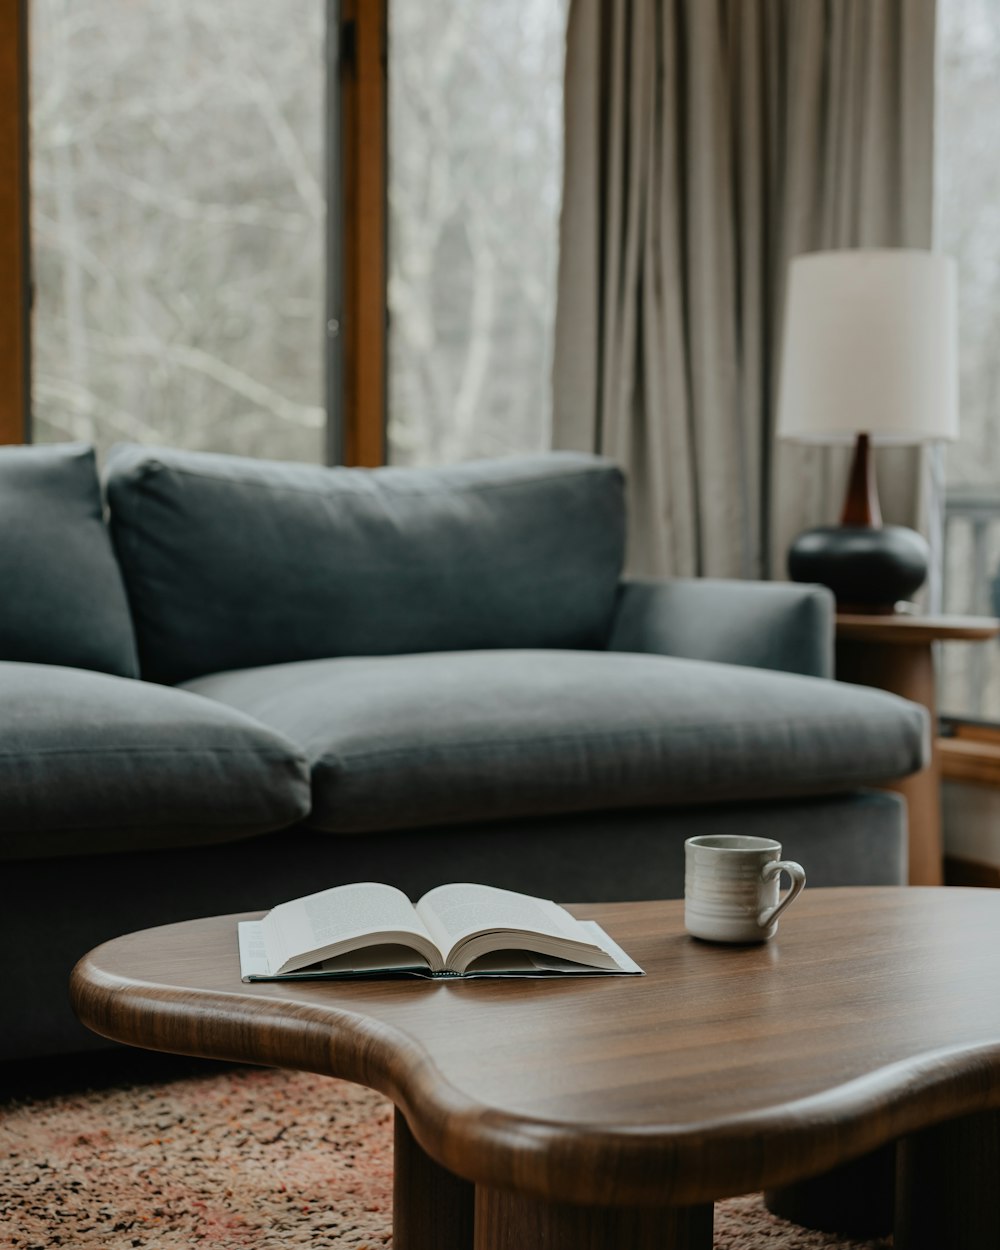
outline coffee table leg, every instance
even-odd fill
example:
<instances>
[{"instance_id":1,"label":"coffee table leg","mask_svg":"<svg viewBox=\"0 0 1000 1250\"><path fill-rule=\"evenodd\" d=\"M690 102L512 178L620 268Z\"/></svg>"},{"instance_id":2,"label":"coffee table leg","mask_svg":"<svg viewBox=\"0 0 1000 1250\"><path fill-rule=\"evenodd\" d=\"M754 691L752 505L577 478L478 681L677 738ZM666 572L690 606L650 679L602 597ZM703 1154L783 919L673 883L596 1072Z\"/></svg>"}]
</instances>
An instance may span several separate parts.
<instances>
[{"instance_id":1,"label":"coffee table leg","mask_svg":"<svg viewBox=\"0 0 1000 1250\"><path fill-rule=\"evenodd\" d=\"M475 1187L441 1167L425 1153L413 1137L403 1115L396 1109L394 1130L393 1250L472 1250Z\"/></svg>"},{"instance_id":2,"label":"coffee table leg","mask_svg":"<svg viewBox=\"0 0 1000 1250\"><path fill-rule=\"evenodd\" d=\"M896 1250L982 1250L1000 1246L1000 1112L985 1112L932 1127L899 1141L897 1148L896 1220L894 1243Z\"/></svg>"},{"instance_id":3,"label":"coffee table leg","mask_svg":"<svg viewBox=\"0 0 1000 1250\"><path fill-rule=\"evenodd\" d=\"M573 1206L546 1202L529 1196L478 1186L476 1190L474 1250L625 1250L713 1250L713 1208L711 1204L683 1208L655 1207L618 1208Z\"/></svg>"},{"instance_id":4,"label":"coffee table leg","mask_svg":"<svg viewBox=\"0 0 1000 1250\"><path fill-rule=\"evenodd\" d=\"M893 1230L895 1167L895 1143L819 1176L764 1193L766 1206L772 1213L801 1226L858 1238L872 1238L886 1235Z\"/></svg>"}]
</instances>

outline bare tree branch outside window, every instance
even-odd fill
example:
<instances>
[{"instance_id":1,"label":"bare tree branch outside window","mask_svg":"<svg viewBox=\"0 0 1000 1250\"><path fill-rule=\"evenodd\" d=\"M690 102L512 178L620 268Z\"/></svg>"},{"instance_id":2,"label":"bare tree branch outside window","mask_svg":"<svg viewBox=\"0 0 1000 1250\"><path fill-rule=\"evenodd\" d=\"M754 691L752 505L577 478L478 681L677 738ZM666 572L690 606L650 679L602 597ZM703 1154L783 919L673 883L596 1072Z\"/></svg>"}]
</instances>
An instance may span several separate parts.
<instances>
[{"instance_id":1,"label":"bare tree branch outside window","mask_svg":"<svg viewBox=\"0 0 1000 1250\"><path fill-rule=\"evenodd\" d=\"M31 0L33 324L33 419L35 440L142 441L292 459L321 460L323 453L323 4L318 0L157 0ZM551 343L561 162L561 103L566 0L390 0L390 450L395 462L450 460L544 447L548 441Z\"/></svg>"},{"instance_id":2,"label":"bare tree branch outside window","mask_svg":"<svg viewBox=\"0 0 1000 1250\"><path fill-rule=\"evenodd\" d=\"M562 157L562 98L566 0L391 0L389 10L389 457L395 463L443 462L541 449L548 445L551 414L550 377Z\"/></svg>"},{"instance_id":3,"label":"bare tree branch outside window","mask_svg":"<svg viewBox=\"0 0 1000 1250\"><path fill-rule=\"evenodd\" d=\"M34 307L33 340L33 420L35 441L86 439L103 448L127 440L310 461L323 457L324 180L323 175L324 7L320 0L140 0L31 0L31 170Z\"/></svg>"}]
</instances>

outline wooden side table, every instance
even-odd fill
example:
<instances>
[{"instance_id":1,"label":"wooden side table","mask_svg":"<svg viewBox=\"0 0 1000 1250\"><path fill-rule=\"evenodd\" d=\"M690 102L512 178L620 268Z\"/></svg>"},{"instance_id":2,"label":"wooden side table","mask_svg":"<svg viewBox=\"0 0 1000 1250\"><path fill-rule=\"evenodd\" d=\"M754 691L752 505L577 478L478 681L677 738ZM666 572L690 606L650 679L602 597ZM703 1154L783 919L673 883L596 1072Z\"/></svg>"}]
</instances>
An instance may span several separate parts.
<instances>
[{"instance_id":1,"label":"wooden side table","mask_svg":"<svg viewBox=\"0 0 1000 1250\"><path fill-rule=\"evenodd\" d=\"M940 764L937 747L937 713L933 642L950 640L985 641L1000 634L1000 620L982 617L838 614L836 620L836 674L839 680L880 688L924 705L931 716L932 757L928 767L913 776L886 785L906 797L909 817L909 880L912 885L940 885L943 880L943 855L940 800Z\"/></svg>"}]
</instances>

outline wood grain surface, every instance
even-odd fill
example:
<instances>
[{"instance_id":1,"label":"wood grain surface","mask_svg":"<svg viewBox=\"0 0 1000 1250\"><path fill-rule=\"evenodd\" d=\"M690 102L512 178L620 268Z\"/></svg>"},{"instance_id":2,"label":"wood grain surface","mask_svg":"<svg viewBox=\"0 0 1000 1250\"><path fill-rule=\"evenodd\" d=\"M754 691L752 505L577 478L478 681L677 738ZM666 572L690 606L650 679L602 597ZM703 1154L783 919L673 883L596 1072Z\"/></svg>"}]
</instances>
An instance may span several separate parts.
<instances>
[{"instance_id":1,"label":"wood grain surface","mask_svg":"<svg viewBox=\"0 0 1000 1250\"><path fill-rule=\"evenodd\" d=\"M106 1036L148 1048L324 1072L380 1089L396 1102L419 1146L450 1172L489 1188L516 1190L560 1204L681 1206L792 1183L951 1118L1000 1105L1000 893L975 889L872 889L806 890L769 944L742 948L707 945L684 934L682 901L574 907L575 915L597 919L649 973L645 978L537 981L240 983L234 916L153 929L108 942L80 961L72 977L72 996L82 1021Z\"/></svg>"}]
</instances>

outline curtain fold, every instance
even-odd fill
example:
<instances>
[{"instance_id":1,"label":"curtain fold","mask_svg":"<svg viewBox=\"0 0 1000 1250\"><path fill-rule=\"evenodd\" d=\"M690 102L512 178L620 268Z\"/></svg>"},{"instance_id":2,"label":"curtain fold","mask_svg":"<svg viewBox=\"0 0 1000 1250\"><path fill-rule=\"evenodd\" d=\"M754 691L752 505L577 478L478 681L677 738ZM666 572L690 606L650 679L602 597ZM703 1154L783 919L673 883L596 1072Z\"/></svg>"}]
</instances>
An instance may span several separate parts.
<instances>
[{"instance_id":1,"label":"curtain fold","mask_svg":"<svg viewBox=\"0 0 1000 1250\"><path fill-rule=\"evenodd\" d=\"M572 0L567 37L565 163L554 365L554 446L599 451L620 462L630 475L630 570L661 575L782 576L787 543L803 527L837 519L845 456L832 450L775 444L773 436L785 277L790 258L804 251L865 246L931 246L935 0ZM878 453L886 517L914 524L920 512L920 453L908 449Z\"/></svg>"}]
</instances>

